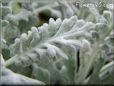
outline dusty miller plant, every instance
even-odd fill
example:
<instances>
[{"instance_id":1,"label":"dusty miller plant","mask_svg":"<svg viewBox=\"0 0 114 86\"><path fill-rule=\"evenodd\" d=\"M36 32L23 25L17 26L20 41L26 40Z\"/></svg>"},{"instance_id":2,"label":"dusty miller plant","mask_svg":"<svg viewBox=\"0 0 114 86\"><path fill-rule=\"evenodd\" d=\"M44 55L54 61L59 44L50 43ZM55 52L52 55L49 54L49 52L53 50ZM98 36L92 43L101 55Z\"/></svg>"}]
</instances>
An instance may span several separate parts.
<instances>
[{"instance_id":1,"label":"dusty miller plant","mask_svg":"<svg viewBox=\"0 0 114 86\"><path fill-rule=\"evenodd\" d=\"M0 17L0 38L1 36L0 42L1 48L0 46L1 53L0 51L1 57L1 83L9 85L10 84L114 84L113 79L114 81L114 75L113 77L114 69L114 48L113 50L114 45L113 22L113 7L106 6L104 7L97 7L93 5L87 7L85 6L81 7L80 4L75 4L78 2L71 0L72 1L64 0L39 0L35 2L31 0L30 2L15 2L13 0L9 2L4 2L0 3L0 8L1 12Z\"/></svg>"}]
</instances>

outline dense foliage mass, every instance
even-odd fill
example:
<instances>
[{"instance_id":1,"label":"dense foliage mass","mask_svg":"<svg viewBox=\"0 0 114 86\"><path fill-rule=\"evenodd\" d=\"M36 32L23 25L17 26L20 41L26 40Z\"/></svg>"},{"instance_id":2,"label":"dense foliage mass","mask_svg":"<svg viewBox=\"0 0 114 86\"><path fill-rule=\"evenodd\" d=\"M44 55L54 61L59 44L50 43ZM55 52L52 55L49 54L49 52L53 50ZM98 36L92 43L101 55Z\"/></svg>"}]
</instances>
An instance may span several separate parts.
<instances>
[{"instance_id":1,"label":"dense foliage mass","mask_svg":"<svg viewBox=\"0 0 114 86\"><path fill-rule=\"evenodd\" d=\"M106 4L105 2L101 2L101 6L91 5L88 6L77 2L74 0L38 0L34 1L30 0L30 2L15 2L15 0L11 0L8 2L1 2L0 5L1 14L0 15L0 38L1 36L0 43L1 47L0 48L1 66L0 64L1 70L1 83L9 85L16 84L114 84L114 44L113 22L114 18L113 17L113 13L114 9L112 4ZM95 2L98 3L100 2Z\"/></svg>"}]
</instances>

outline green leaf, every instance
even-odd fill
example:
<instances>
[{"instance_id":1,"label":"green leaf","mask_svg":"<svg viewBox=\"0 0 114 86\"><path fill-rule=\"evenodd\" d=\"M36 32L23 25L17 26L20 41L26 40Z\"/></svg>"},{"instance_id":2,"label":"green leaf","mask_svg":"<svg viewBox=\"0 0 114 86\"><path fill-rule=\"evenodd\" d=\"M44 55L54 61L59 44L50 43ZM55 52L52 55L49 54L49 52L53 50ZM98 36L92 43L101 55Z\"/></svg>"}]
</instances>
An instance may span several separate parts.
<instances>
[{"instance_id":1,"label":"green leaf","mask_svg":"<svg viewBox=\"0 0 114 86\"><path fill-rule=\"evenodd\" d=\"M50 82L50 72L46 69L44 69L44 68L37 65L38 64L33 64L33 72L32 72L34 77L37 79L42 81L46 83L47 84L51 83Z\"/></svg>"}]
</instances>

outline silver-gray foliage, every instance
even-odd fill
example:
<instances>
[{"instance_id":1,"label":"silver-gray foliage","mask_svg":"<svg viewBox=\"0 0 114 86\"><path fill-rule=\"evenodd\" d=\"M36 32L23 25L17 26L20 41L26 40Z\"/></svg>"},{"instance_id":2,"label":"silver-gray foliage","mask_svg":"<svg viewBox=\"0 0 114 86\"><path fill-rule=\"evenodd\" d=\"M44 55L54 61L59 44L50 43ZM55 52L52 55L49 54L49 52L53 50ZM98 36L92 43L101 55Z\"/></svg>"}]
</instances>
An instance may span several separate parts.
<instances>
[{"instance_id":1,"label":"silver-gray foliage","mask_svg":"<svg viewBox=\"0 0 114 86\"><path fill-rule=\"evenodd\" d=\"M113 14L112 9L108 7L104 8L94 7L96 6L85 7L75 6L75 1L69 1L65 0L61 1L54 1L50 0L49 2L42 0L41 2L40 0L36 3L34 2L26 3L22 3L22 8L18 8L23 10L16 14L12 14L13 2L11 2L6 6L2 6L3 12L1 22L2 28L1 40L0 42L2 46L1 60L2 64L1 63L2 72L1 70L2 83L5 84L61 84L113 84L114 77L112 76L114 72L114 59L113 54L114 48L113 50L114 45L113 22ZM36 27L37 23L41 24L40 19L41 18L36 15L46 11L44 14L50 16L48 23L43 23L43 25ZM55 19L50 17L57 17ZM22 15L26 13L26 15ZM8 34L13 33L10 35ZM50 14L47 13L50 12Z\"/></svg>"}]
</instances>

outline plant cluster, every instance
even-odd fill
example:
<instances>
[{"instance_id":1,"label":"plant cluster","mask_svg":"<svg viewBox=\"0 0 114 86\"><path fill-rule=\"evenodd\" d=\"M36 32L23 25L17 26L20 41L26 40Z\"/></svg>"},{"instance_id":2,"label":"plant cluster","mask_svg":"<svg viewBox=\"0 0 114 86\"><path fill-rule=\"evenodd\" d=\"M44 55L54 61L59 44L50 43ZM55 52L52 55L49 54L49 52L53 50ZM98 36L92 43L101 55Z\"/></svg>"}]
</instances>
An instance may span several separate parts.
<instances>
[{"instance_id":1,"label":"plant cluster","mask_svg":"<svg viewBox=\"0 0 114 86\"><path fill-rule=\"evenodd\" d=\"M8 84L6 85L13 84L114 84L114 46L113 19L114 21L113 14L114 10L112 6L105 6L97 7L94 5L86 6L82 6L74 0L38 0L34 1L30 0L30 2L15 2L15 0L11 0L8 2L1 2L0 5L1 14L0 15L0 42L1 48L0 46L1 69L1 73L0 75L2 84Z\"/></svg>"}]
</instances>

